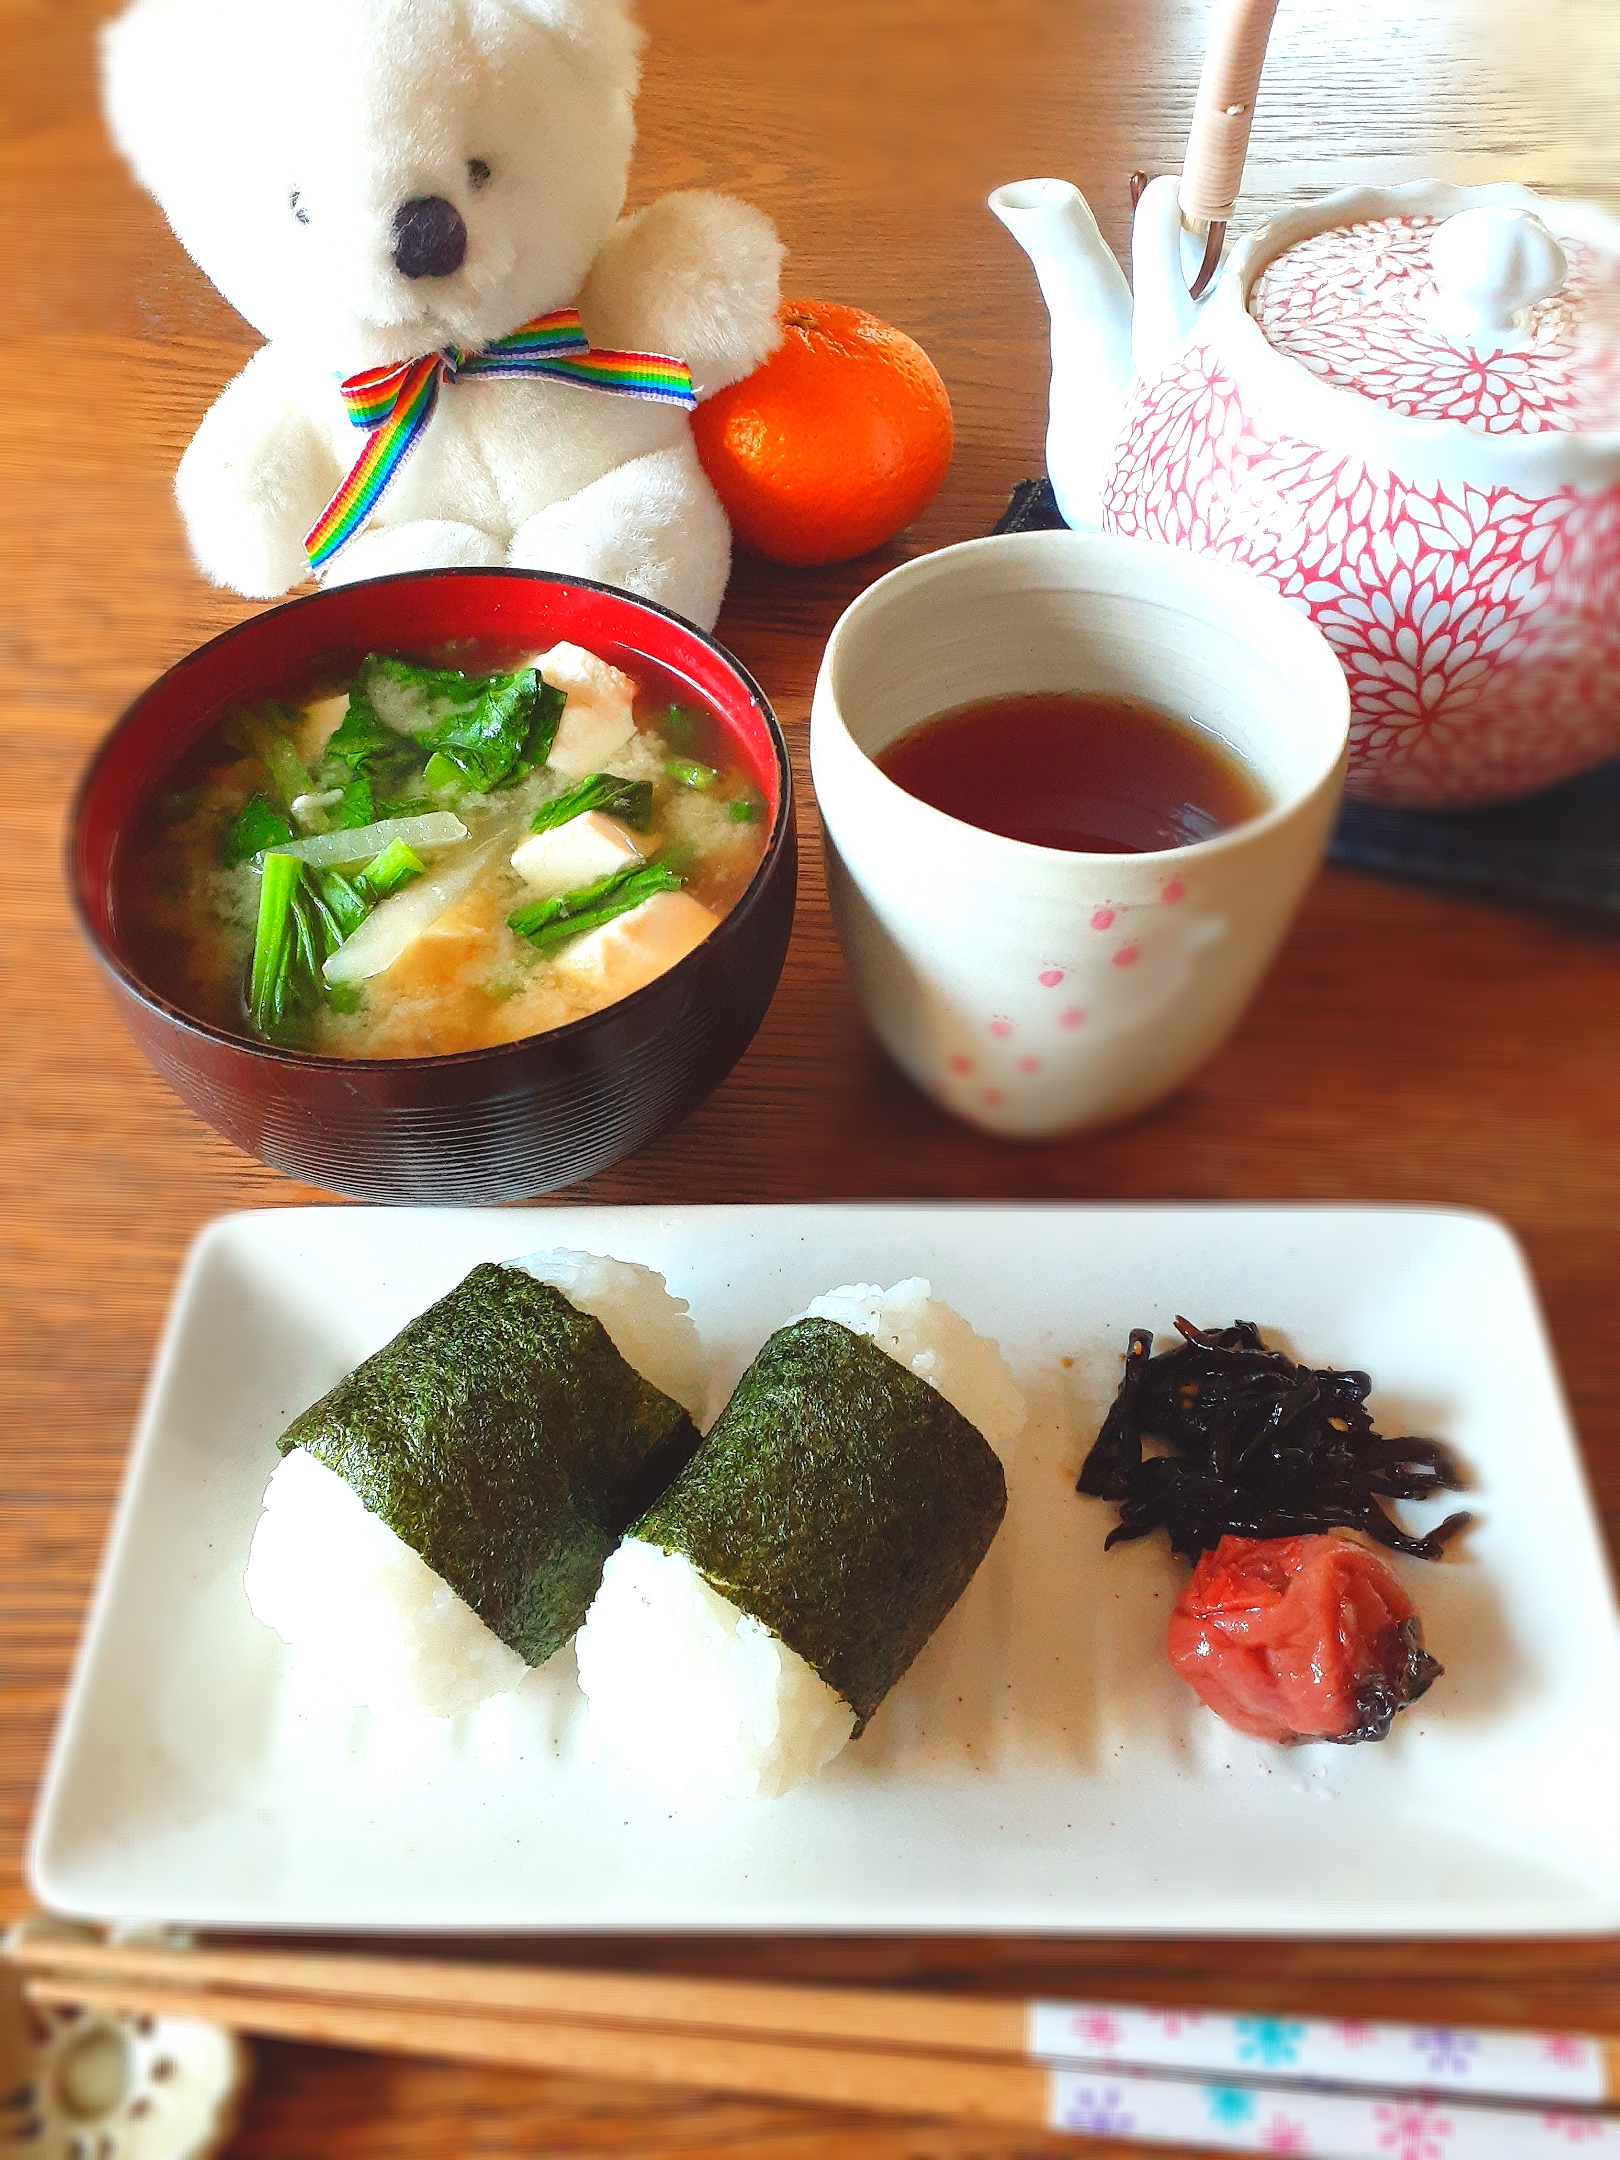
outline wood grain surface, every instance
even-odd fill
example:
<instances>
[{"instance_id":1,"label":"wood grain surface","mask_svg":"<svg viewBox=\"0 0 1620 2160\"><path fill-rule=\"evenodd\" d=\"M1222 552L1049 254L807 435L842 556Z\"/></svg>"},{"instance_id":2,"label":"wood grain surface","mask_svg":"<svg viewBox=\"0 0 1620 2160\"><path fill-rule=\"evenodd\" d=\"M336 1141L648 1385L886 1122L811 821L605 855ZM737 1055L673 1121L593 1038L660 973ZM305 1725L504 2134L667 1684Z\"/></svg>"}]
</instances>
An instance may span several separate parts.
<instances>
[{"instance_id":1,"label":"wood grain surface","mask_svg":"<svg viewBox=\"0 0 1620 2160\"><path fill-rule=\"evenodd\" d=\"M63 809L78 766L125 700L181 652L248 611L191 570L168 488L176 459L207 405L255 342L202 278L107 148L94 100L95 0L0 0L0 218L7 294L0 382L0 1208L4 1429L0 1452L0 1911L24 1907L22 1852L33 1792L94 1573L146 1367L184 1248L220 1210L322 1199L241 1158L178 1106L125 1040L68 915L58 868ZM1319 880L1275 969L1233 1041L1177 1100L1123 1131L1057 1145L1014 1149L954 1127L889 1069L862 1028L831 935L807 781L799 925L776 1003L749 1054L710 1102L667 1138L567 1198L608 1202L922 1197L1360 1200L1467 1204L1501 1214L1524 1240L1542 1289L1607 1526L1620 1506L1620 1412L1613 1312L1620 1267L1617 939L1600 924L1329 872ZM818 651L841 606L896 559L983 532L1043 453L1046 330L1028 265L982 208L992 185L1048 170L1075 178L1119 241L1130 169L1177 165L1205 30L1205 0L645 0L649 46L634 199L690 183L734 189L773 214L790 249L789 291L862 304L918 336L947 378L959 427L955 463L937 502L897 545L854 565L803 574L739 562L720 631L773 697L800 758ZM1511 178L1614 198L1605 106L1620 38L1612 1L1285 0L1261 101L1241 221L1357 177ZM665 1969L1220 2002L1362 2014L1620 2027L1620 1960L1613 1942L1467 1944L803 1939L568 1942L561 1956ZM584 2083L266 2045L257 2096L233 2150L254 2160L588 2152L793 2160L1015 2160L1059 2145Z\"/></svg>"}]
</instances>

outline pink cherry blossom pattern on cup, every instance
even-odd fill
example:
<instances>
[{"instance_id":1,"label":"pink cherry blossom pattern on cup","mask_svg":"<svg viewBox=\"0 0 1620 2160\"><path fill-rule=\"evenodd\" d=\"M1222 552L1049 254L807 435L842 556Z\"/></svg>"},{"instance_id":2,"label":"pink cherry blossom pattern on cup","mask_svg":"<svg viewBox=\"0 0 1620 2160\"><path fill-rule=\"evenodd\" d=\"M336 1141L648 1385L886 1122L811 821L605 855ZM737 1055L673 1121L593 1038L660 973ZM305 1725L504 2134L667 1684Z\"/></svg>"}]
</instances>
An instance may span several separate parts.
<instances>
[{"instance_id":1,"label":"pink cherry blossom pattern on cup","mask_svg":"<svg viewBox=\"0 0 1620 2160\"><path fill-rule=\"evenodd\" d=\"M811 719L811 765L826 835L829 893L844 959L873 1031L915 1084L955 1115L1004 1137L1046 1138L1112 1122L1148 1107L1186 1079L1228 1033L1271 957L1323 848L1341 783L1349 707L1343 676L1319 632L1260 583L1220 564L1111 536L1049 531L969 543L912 561L869 587L837 624L822 664ZM1071 688L1185 713L1222 740L1259 789L1259 813L1193 845L1107 853L1040 844L971 823L902 788L879 761L894 738L935 715L1001 696L1051 696Z\"/></svg>"}]
</instances>

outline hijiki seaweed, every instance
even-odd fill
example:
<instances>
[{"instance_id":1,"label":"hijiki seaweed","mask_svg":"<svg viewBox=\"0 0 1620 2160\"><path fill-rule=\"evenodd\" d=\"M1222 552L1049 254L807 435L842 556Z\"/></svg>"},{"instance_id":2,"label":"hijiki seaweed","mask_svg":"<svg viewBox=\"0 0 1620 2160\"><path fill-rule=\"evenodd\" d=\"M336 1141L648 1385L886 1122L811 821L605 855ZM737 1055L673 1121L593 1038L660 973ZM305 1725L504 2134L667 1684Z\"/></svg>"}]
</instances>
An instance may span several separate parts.
<instances>
[{"instance_id":1,"label":"hijiki seaweed","mask_svg":"<svg viewBox=\"0 0 1620 2160\"><path fill-rule=\"evenodd\" d=\"M1076 1490L1118 1503L1121 1517L1104 1547L1166 1529L1172 1550L1194 1561L1226 1535L1270 1539L1349 1527L1400 1553L1431 1560L1472 1518L1455 1512L1422 1538L1406 1534L1381 1504L1382 1499L1426 1500L1466 1483L1459 1465L1443 1443L1416 1437L1382 1437L1364 1405L1372 1382L1366 1372L1308 1368L1267 1347L1253 1321L1202 1331L1178 1316L1179 1346L1153 1357L1151 1331L1132 1329L1119 1392L1081 1471ZM1145 1453L1149 1440L1169 1452Z\"/></svg>"}]
</instances>

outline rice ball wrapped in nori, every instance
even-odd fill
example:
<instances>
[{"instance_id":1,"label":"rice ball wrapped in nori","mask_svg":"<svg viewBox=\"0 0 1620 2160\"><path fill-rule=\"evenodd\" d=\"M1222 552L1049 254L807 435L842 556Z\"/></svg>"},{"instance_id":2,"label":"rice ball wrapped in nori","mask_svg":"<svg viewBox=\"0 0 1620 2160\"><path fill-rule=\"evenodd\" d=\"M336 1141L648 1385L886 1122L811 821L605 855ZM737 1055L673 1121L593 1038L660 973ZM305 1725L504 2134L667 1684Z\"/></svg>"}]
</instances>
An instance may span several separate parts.
<instances>
[{"instance_id":1,"label":"rice ball wrapped in nori","mask_svg":"<svg viewBox=\"0 0 1620 2160\"><path fill-rule=\"evenodd\" d=\"M653 1271L593 1255L562 1252L477 1269L287 1428L248 1560L244 1586L255 1614L319 1665L322 1687L353 1704L451 1715L516 1685L576 1632L621 1533L695 1450L703 1384L700 1344L685 1306Z\"/></svg>"},{"instance_id":2,"label":"rice ball wrapped in nori","mask_svg":"<svg viewBox=\"0 0 1620 2160\"><path fill-rule=\"evenodd\" d=\"M1000 1526L1007 1498L996 1448L1023 1426L1024 1404L1000 1352L915 1278L888 1291L862 1284L830 1293L766 1342L695 1457L614 1552L575 1648L596 1731L619 1758L659 1784L725 1797L776 1797L823 1766L863 1727L965 1589Z\"/></svg>"}]
</instances>

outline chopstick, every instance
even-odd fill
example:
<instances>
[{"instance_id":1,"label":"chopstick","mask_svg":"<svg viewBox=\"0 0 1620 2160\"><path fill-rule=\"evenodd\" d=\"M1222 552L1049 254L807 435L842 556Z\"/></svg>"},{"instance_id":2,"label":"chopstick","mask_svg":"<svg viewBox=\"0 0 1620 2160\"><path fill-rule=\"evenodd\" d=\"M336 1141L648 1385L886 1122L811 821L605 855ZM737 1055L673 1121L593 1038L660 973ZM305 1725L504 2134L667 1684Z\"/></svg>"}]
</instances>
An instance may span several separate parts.
<instances>
[{"instance_id":1,"label":"chopstick","mask_svg":"<svg viewBox=\"0 0 1620 2160\"><path fill-rule=\"evenodd\" d=\"M481 2012L582 2023L657 2027L929 2053L1009 2058L1018 2063L1074 2064L1287 2085L1304 2082L1590 2107L1620 2098L1620 2040L1593 2036L1317 2020L1096 2003L1021 2001L896 1990L842 1989L405 1957L167 1947L135 1941L109 1943L30 1932L25 1924L15 1932L7 1954L24 1971L104 1985L159 1985Z\"/></svg>"},{"instance_id":2,"label":"chopstick","mask_svg":"<svg viewBox=\"0 0 1620 2160\"><path fill-rule=\"evenodd\" d=\"M92 1980L206 1986L432 2006L450 2002L461 2008L580 2021L707 2029L797 2039L898 2045L919 2050L1025 2057L1026 2005L1011 2001L683 1978L416 1958L163 1948L138 1942L101 1943L30 1934L23 1928L9 1953L20 1969Z\"/></svg>"},{"instance_id":3,"label":"chopstick","mask_svg":"<svg viewBox=\"0 0 1620 2160\"><path fill-rule=\"evenodd\" d=\"M1443 2150L1447 2160L1569 2160L1571 2126L1579 2126L1582 2155L1620 2155L1620 2122L1613 2118L1427 2102L1417 2097L1210 2084L1131 2071L1048 2070L1007 2060L761 2039L738 2033L589 2023L392 2003L113 1982L92 1984L43 1975L27 1982L29 1997L93 2012L203 2021L263 2035L455 2060L722 2091L775 2100L1154 2144L1195 2144L1203 2150L1313 2153L1325 2160L1379 2160Z\"/></svg>"},{"instance_id":4,"label":"chopstick","mask_svg":"<svg viewBox=\"0 0 1620 2160\"><path fill-rule=\"evenodd\" d=\"M754 2038L740 2033L552 2020L400 2003L158 1987L133 1981L89 1985L55 1976L31 1979L25 1992L35 2001L75 2005L84 2010L212 2022L250 2033L489 2064L554 2070L661 2085L671 2084L874 2112L992 2122L1030 2129L1045 2125L1048 2073L1038 2067L1005 2061L855 2049Z\"/></svg>"}]
</instances>

